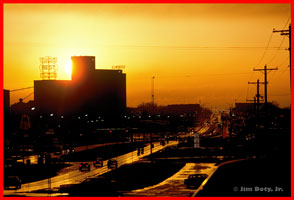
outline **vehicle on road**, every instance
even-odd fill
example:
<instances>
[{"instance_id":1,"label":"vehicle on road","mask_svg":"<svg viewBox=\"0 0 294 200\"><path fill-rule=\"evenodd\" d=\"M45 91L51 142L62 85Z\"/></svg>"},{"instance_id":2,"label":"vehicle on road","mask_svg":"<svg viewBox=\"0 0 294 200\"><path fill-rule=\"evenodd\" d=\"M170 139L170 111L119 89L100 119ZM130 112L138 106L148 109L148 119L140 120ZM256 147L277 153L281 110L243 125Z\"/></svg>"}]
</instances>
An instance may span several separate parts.
<instances>
[{"instance_id":1,"label":"vehicle on road","mask_svg":"<svg viewBox=\"0 0 294 200\"><path fill-rule=\"evenodd\" d=\"M75 148L73 147L67 147L63 149L63 153L66 154L71 154L75 153Z\"/></svg>"},{"instance_id":2,"label":"vehicle on road","mask_svg":"<svg viewBox=\"0 0 294 200\"><path fill-rule=\"evenodd\" d=\"M160 143L162 146L165 146L165 141L163 140L161 140Z\"/></svg>"},{"instance_id":3,"label":"vehicle on road","mask_svg":"<svg viewBox=\"0 0 294 200\"><path fill-rule=\"evenodd\" d=\"M81 164L80 162L79 170L82 171L90 171L90 165L86 162L82 162Z\"/></svg>"},{"instance_id":4,"label":"vehicle on road","mask_svg":"<svg viewBox=\"0 0 294 200\"><path fill-rule=\"evenodd\" d=\"M201 184L208 176L207 174L191 174L193 175L189 175L187 179L184 180L184 184L188 187L186 188L198 188Z\"/></svg>"},{"instance_id":5,"label":"vehicle on road","mask_svg":"<svg viewBox=\"0 0 294 200\"><path fill-rule=\"evenodd\" d=\"M116 169L118 167L118 163L117 160L111 159L112 160L108 160L107 167L108 165L108 169Z\"/></svg>"},{"instance_id":6,"label":"vehicle on road","mask_svg":"<svg viewBox=\"0 0 294 200\"><path fill-rule=\"evenodd\" d=\"M4 181L4 189L8 189L12 188L19 189L21 188L21 181L18 176L9 176L5 178Z\"/></svg>"},{"instance_id":7,"label":"vehicle on road","mask_svg":"<svg viewBox=\"0 0 294 200\"><path fill-rule=\"evenodd\" d=\"M103 167L103 159L102 158L98 158L93 162L93 166L97 168L99 167Z\"/></svg>"}]
</instances>

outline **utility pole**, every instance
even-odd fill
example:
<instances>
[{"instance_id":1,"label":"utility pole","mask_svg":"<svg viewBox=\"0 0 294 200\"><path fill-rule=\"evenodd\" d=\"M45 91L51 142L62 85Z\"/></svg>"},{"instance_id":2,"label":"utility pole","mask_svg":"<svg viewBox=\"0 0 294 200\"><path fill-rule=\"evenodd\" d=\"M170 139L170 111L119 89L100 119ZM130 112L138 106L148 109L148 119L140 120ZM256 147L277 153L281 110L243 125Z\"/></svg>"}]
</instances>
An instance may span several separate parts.
<instances>
[{"instance_id":1,"label":"utility pole","mask_svg":"<svg viewBox=\"0 0 294 200\"><path fill-rule=\"evenodd\" d=\"M289 49L288 47L290 58L290 88L291 86L291 25L290 23L289 28L288 30L277 30L273 29L273 33L280 32L280 35L283 35L281 36L285 35L289 37Z\"/></svg>"},{"instance_id":2,"label":"utility pole","mask_svg":"<svg viewBox=\"0 0 294 200\"><path fill-rule=\"evenodd\" d=\"M254 100L254 106L256 116L258 113L259 115L259 107L257 105L256 97L255 95L253 102Z\"/></svg>"},{"instance_id":3,"label":"utility pole","mask_svg":"<svg viewBox=\"0 0 294 200\"><path fill-rule=\"evenodd\" d=\"M254 112L257 116L257 108L256 97L255 95L253 100L250 100L246 99L246 102L254 102Z\"/></svg>"},{"instance_id":4,"label":"utility pole","mask_svg":"<svg viewBox=\"0 0 294 200\"><path fill-rule=\"evenodd\" d=\"M155 106L154 97L154 81L155 77L153 75L152 80L152 96L151 94L152 98L152 106L154 107Z\"/></svg>"},{"instance_id":5,"label":"utility pole","mask_svg":"<svg viewBox=\"0 0 294 200\"><path fill-rule=\"evenodd\" d=\"M254 71L264 71L264 100L265 110L267 106L267 83L268 85L267 78L267 71L278 70L278 68L267 68L266 64L263 69L255 69L254 67Z\"/></svg>"},{"instance_id":6,"label":"utility pole","mask_svg":"<svg viewBox=\"0 0 294 200\"><path fill-rule=\"evenodd\" d=\"M248 84L256 84L257 86L257 92L255 97L254 98L254 103L256 103L256 113L257 117L259 116L259 112L260 98L261 96L259 91L260 84L264 84L266 82L260 82L258 78L257 82L248 82Z\"/></svg>"},{"instance_id":7,"label":"utility pole","mask_svg":"<svg viewBox=\"0 0 294 200\"><path fill-rule=\"evenodd\" d=\"M154 95L154 81L155 77L153 75L152 80L152 106L153 112L155 108ZM151 129L150 136L150 156L152 153L153 144L152 141L152 131Z\"/></svg>"}]
</instances>

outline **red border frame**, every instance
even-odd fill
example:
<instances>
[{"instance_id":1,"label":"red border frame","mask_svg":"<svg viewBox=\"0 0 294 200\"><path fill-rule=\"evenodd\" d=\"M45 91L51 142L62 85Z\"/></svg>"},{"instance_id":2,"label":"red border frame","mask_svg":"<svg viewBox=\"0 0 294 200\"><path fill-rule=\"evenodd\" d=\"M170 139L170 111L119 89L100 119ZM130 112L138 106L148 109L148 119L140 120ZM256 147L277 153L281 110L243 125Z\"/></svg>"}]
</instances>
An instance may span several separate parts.
<instances>
[{"instance_id":1,"label":"red border frame","mask_svg":"<svg viewBox=\"0 0 294 200\"><path fill-rule=\"evenodd\" d=\"M3 50L4 46L3 31L4 26L3 22L4 16L3 4L18 3L84 3L82 4L91 3L180 3L230 3L284 3L291 4L291 15L294 9L291 0L228 0L181 0L119 0L88 0L84 1L80 0L29 0L3 0L0 5L0 8L2 12L1 17L2 36L1 38L2 54L0 60L2 64L1 67L1 87L3 88ZM219 200L236 199L273 199L271 200L278 199L276 200L285 199L292 199L293 197L294 186L293 182L294 178L293 169L294 164L293 155L294 149L293 145L294 141L294 137L291 138L291 197L197 197L197 199L221 199ZM3 159L3 150L4 146L3 133L3 106L0 106L0 110L1 114L0 119L1 120L0 125L1 132L0 134L1 138L0 145L0 179L1 177L0 186L0 198L19 199L27 199L33 197L3 197ZM190 199L190 197L124 197L129 200L142 199L155 199L164 198L169 200ZM293 132L293 121L294 123L293 115L293 111L291 108L291 136L292 136ZM87 199L95 199L99 198L106 199L114 199L119 197L87 197ZM0 105L3 105L3 89L2 89L0 93ZM291 105L294 101L292 98L293 87L291 81ZM69 198L69 197L50 197L56 199L60 199ZM34 197L34 199L45 199L49 197ZM85 199L85 197L70 197L76 199ZM293 78L293 69L291 75ZM293 43L292 39L291 46ZM292 14L291 17L292 20Z\"/></svg>"},{"instance_id":2,"label":"red border frame","mask_svg":"<svg viewBox=\"0 0 294 200\"><path fill-rule=\"evenodd\" d=\"M88 0L84 1L80 0L4 0L2 4L13 3L78 3L82 4L93 3L137 3L135 4L144 3L174 3L178 4L189 3L232 3L238 4L245 3L274 3L291 3L291 0L240 0Z\"/></svg>"}]
</instances>

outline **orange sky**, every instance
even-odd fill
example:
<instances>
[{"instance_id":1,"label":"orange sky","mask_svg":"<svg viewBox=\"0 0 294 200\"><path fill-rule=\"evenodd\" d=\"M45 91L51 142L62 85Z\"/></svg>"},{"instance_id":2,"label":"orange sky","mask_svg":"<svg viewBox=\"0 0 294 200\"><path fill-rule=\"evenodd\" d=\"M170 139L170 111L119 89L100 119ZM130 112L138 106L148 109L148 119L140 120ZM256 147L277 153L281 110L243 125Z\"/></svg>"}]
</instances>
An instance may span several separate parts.
<instances>
[{"instance_id":1,"label":"orange sky","mask_svg":"<svg viewBox=\"0 0 294 200\"><path fill-rule=\"evenodd\" d=\"M268 100L276 102L283 107L289 106L290 102L289 71L289 52L285 50L288 46L288 38L277 33L272 34L273 28L280 29L287 29L290 22L291 9L290 4L118 4L4 4L4 89L15 89L33 86L33 80L40 79L39 63L39 57L46 56L56 56L58 60L58 79L70 79L70 74L66 72L65 68L73 55L87 55L96 57L96 69L103 68L109 69L114 65L126 65L124 71L127 75L127 106L136 106L141 103L151 101L151 77L155 75L155 103L162 105L180 103L200 103L207 107L227 108L235 102L243 102L247 99L253 99L257 88L253 85L248 86L248 81L263 80L263 74L259 72L252 72L254 67L261 68L266 64L270 67L278 67L279 71L274 71L269 74ZM11 93L11 103L17 102L19 98L23 98L33 92L33 89ZM265 50L270 38L269 48ZM33 95L25 100L33 99Z\"/></svg>"}]
</instances>

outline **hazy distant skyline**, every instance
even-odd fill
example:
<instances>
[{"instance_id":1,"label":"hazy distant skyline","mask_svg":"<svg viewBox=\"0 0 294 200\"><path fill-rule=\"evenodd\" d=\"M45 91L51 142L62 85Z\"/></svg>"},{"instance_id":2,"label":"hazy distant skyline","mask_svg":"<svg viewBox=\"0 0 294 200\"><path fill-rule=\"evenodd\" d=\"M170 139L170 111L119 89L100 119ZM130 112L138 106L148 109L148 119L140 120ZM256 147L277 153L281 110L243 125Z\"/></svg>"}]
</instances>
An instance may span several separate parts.
<instances>
[{"instance_id":1,"label":"hazy distant skyline","mask_svg":"<svg viewBox=\"0 0 294 200\"><path fill-rule=\"evenodd\" d=\"M263 80L263 74L259 72L252 72L254 67L261 68L266 64L270 67L279 67L278 71L269 73L268 100L276 102L283 107L290 106L289 63L288 38L277 33L272 33L273 28L280 29L287 29L290 22L291 4L4 4L4 89L15 89L33 86L33 80L40 80L39 57L46 56L53 56L58 57L58 80L70 79L69 65L71 56L78 55L96 56L96 69L105 68L109 69L114 65L126 65L125 72L127 76L127 106L134 107L141 103L151 102L151 78L155 75L155 102L160 105L183 103L200 103L208 107L217 107L226 108L236 102L244 102L248 99L253 99L257 88L252 85L248 86L248 81ZM19 92L11 93L11 103L16 103L19 98L23 98L34 90L25 90ZM30 96L26 101L34 98ZM260 93L263 95L263 86ZM269 41L269 47L265 53Z\"/></svg>"}]
</instances>

